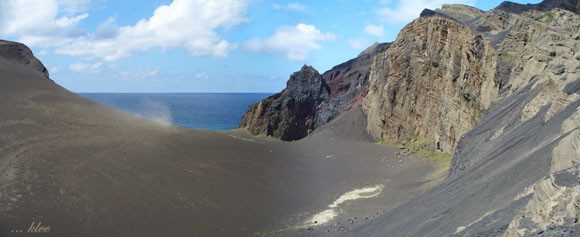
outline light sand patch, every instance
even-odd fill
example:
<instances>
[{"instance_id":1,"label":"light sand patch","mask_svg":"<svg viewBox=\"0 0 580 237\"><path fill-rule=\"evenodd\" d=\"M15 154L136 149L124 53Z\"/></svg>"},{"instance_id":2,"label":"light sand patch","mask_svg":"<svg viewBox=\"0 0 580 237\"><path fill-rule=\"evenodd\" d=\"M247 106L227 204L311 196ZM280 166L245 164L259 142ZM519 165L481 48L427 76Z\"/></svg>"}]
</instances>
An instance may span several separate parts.
<instances>
[{"instance_id":1,"label":"light sand patch","mask_svg":"<svg viewBox=\"0 0 580 237\"><path fill-rule=\"evenodd\" d=\"M329 222L333 220L338 214L338 212L334 209L327 209L317 214L310 219L307 223L307 225L311 224L318 225L324 224Z\"/></svg>"},{"instance_id":2,"label":"light sand patch","mask_svg":"<svg viewBox=\"0 0 580 237\"><path fill-rule=\"evenodd\" d=\"M258 142L252 139L242 137L231 134L229 136L233 138L245 141L254 143L258 143L263 144L260 142Z\"/></svg>"},{"instance_id":3,"label":"light sand patch","mask_svg":"<svg viewBox=\"0 0 580 237\"><path fill-rule=\"evenodd\" d=\"M496 130L494 134L490 139L490 141L494 140L495 139L501 135L501 133L502 135L505 127L501 127L500 129Z\"/></svg>"},{"instance_id":4,"label":"light sand patch","mask_svg":"<svg viewBox=\"0 0 580 237\"><path fill-rule=\"evenodd\" d=\"M375 197L379 195L384 187L384 185L374 185L376 186L362 188L353 190L344 194L327 207L329 208L315 215L308 221L307 221L306 225L321 225L329 222L338 215L339 211L340 210L336 210L339 205L347 201L355 200L360 199L365 199Z\"/></svg>"}]
</instances>

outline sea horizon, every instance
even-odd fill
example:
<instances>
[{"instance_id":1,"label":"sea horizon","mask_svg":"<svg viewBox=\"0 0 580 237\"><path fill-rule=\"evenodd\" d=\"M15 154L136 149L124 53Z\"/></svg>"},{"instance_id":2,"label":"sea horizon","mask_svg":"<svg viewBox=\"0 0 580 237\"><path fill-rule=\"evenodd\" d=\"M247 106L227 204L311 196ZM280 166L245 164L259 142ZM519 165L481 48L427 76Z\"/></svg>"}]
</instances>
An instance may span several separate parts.
<instances>
[{"instance_id":1,"label":"sea horizon","mask_svg":"<svg viewBox=\"0 0 580 237\"><path fill-rule=\"evenodd\" d=\"M206 92L198 93L194 92L182 93L146 93L142 92L134 93L95 93L76 93L79 95L106 106L160 122L188 128L217 131L224 131L236 129L240 123L243 115L248 111L248 107L275 93L212 93Z\"/></svg>"}]
</instances>

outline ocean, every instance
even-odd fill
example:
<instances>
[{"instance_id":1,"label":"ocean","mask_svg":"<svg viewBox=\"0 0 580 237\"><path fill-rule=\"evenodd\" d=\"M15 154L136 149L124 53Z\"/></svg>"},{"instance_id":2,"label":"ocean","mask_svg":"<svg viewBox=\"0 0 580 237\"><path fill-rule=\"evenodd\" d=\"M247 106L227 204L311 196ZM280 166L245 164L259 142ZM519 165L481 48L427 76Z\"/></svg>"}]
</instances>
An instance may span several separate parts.
<instances>
[{"instance_id":1,"label":"ocean","mask_svg":"<svg viewBox=\"0 0 580 237\"><path fill-rule=\"evenodd\" d=\"M207 130L222 131L236 129L240 123L242 117L248 110L248 105L256 103L274 93L79 93L79 95L104 105L144 117L159 121L170 123L174 125L190 128Z\"/></svg>"}]
</instances>

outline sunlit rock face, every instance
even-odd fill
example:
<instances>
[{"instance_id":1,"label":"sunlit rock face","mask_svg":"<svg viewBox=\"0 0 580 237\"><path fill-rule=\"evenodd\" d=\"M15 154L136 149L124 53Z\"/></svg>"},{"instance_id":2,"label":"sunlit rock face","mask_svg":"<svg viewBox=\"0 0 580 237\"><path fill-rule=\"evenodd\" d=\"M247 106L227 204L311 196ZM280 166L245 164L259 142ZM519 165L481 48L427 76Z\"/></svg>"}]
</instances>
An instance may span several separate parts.
<instances>
[{"instance_id":1,"label":"sunlit rock face","mask_svg":"<svg viewBox=\"0 0 580 237\"><path fill-rule=\"evenodd\" d=\"M440 149L454 153L447 179L443 184L405 204L373 222L354 231L351 235L378 236L385 233L403 233L416 236L443 236L447 235L470 236L576 236L580 231L578 202L580 145L580 2L573 0L546 0L541 3L524 5L508 2L486 12L460 5L446 5L434 11L425 11L422 17L409 24L385 53L377 55L371 71L369 94L363 103L368 118L367 129L377 139L410 139L414 136L423 136L439 142ZM442 65L449 67L443 72L455 75L459 72L459 85L449 86L455 77L439 77L437 68ZM467 104L457 92L475 95ZM482 58L470 55L471 63L464 53L473 51ZM455 40L441 41L443 33ZM483 47L473 47L478 38ZM467 71L469 78L461 82ZM446 65L457 65L458 70ZM429 59L434 61L429 69Z\"/></svg>"},{"instance_id":2,"label":"sunlit rock face","mask_svg":"<svg viewBox=\"0 0 580 237\"><path fill-rule=\"evenodd\" d=\"M390 45L386 43L381 44L375 43L355 58L339 65L322 74L310 66L304 66L298 71L291 75L284 90L249 107L249 111L245 114L239 127L248 129L254 135L275 137L285 140L297 140L305 137L319 127L329 122L344 112L360 104L368 92L370 68L375 55L387 49Z\"/></svg>"},{"instance_id":3,"label":"sunlit rock face","mask_svg":"<svg viewBox=\"0 0 580 237\"><path fill-rule=\"evenodd\" d=\"M370 91L363 104L368 117L368 132L378 139L410 140L418 136L433 138L438 148L446 152L452 152L461 135L471 129L489 106L498 93L498 86L493 80L496 64L495 50L482 36L474 33L468 26L433 12L412 22L403 29L397 39L387 51L376 56L371 72L370 81Z\"/></svg>"}]
</instances>

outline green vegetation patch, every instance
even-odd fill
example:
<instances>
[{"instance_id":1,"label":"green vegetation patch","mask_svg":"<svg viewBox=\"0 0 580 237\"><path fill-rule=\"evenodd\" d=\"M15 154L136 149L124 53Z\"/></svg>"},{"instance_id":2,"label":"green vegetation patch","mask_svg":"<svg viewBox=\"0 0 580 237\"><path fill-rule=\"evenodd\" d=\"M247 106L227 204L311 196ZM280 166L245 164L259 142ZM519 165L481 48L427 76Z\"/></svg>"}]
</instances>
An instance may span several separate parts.
<instances>
[{"instance_id":1,"label":"green vegetation patch","mask_svg":"<svg viewBox=\"0 0 580 237\"><path fill-rule=\"evenodd\" d=\"M375 142L375 144L382 145L399 147L403 147L407 154L418 157L425 157L432 160L435 164L435 168L431 173L426 174L425 181L421 188L427 190L434 187L440 183L445 179L449 166L453 159L453 155L449 153L433 151L435 140L418 136L415 139L404 144L396 140L383 140Z\"/></svg>"},{"instance_id":2,"label":"green vegetation patch","mask_svg":"<svg viewBox=\"0 0 580 237\"><path fill-rule=\"evenodd\" d=\"M425 138L423 137L417 136L415 139L406 143L405 148L409 150L412 155L421 156L429 156L433 153L431 148L435 142L434 140Z\"/></svg>"},{"instance_id":3,"label":"green vegetation patch","mask_svg":"<svg viewBox=\"0 0 580 237\"><path fill-rule=\"evenodd\" d=\"M434 151L433 153L433 147L435 143L434 139L425 138L418 135L414 140L410 141L403 145L402 143L397 140L393 140L387 139L375 142L375 144L382 145L397 147L403 146L405 150L407 150L410 155L426 157L432 159L441 165L447 167L451 161L452 157L452 154Z\"/></svg>"},{"instance_id":4,"label":"green vegetation patch","mask_svg":"<svg viewBox=\"0 0 580 237\"><path fill-rule=\"evenodd\" d=\"M434 160L439 168L442 168L447 169L449 166L453 158L453 155L449 153L441 152L437 152L430 154L428 157Z\"/></svg>"},{"instance_id":5,"label":"green vegetation patch","mask_svg":"<svg viewBox=\"0 0 580 237\"><path fill-rule=\"evenodd\" d=\"M397 140L390 140L386 139L388 140L382 140L373 142L376 143L374 144L389 146L398 147L400 144L401 143Z\"/></svg>"},{"instance_id":6,"label":"green vegetation patch","mask_svg":"<svg viewBox=\"0 0 580 237\"><path fill-rule=\"evenodd\" d=\"M535 20L538 21L542 21L547 23L551 23L554 19L554 16L552 12L547 12L549 13L546 13L542 15L536 17Z\"/></svg>"},{"instance_id":7,"label":"green vegetation patch","mask_svg":"<svg viewBox=\"0 0 580 237\"><path fill-rule=\"evenodd\" d=\"M547 12L549 13L546 13L547 18L546 22L550 23L551 22L554 20L554 16L552 12Z\"/></svg>"}]
</instances>

